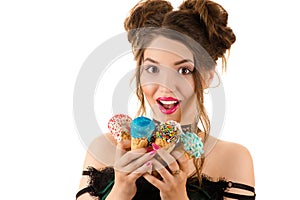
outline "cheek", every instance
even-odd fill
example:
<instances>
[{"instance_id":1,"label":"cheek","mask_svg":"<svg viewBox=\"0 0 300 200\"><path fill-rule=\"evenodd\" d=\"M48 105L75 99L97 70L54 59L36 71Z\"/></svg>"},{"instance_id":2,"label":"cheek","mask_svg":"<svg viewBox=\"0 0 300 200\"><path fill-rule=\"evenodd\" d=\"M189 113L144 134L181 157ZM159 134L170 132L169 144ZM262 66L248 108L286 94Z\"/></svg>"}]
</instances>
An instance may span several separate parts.
<instances>
[{"instance_id":1,"label":"cheek","mask_svg":"<svg viewBox=\"0 0 300 200\"><path fill-rule=\"evenodd\" d=\"M193 77L190 77L186 79L185 84L181 84L179 87L180 90L182 95L183 95L185 99L191 98L191 97L195 96L195 83L193 79Z\"/></svg>"},{"instance_id":2,"label":"cheek","mask_svg":"<svg viewBox=\"0 0 300 200\"><path fill-rule=\"evenodd\" d=\"M154 96L155 92L157 91L157 87L159 87L155 84L150 84L142 86L142 89L145 96L148 101L151 102L155 101Z\"/></svg>"}]
</instances>

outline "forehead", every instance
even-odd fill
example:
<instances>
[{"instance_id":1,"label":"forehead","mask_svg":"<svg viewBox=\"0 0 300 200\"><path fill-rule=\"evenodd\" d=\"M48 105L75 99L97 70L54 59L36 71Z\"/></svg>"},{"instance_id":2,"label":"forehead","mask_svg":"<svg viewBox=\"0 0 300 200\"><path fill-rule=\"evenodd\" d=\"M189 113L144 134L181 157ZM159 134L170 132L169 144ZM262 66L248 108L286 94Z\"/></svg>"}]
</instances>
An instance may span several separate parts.
<instances>
[{"instance_id":1,"label":"forehead","mask_svg":"<svg viewBox=\"0 0 300 200\"><path fill-rule=\"evenodd\" d=\"M145 55L143 56L147 56L147 54L152 54L150 55L157 53L164 54L165 56L169 55L173 57L177 57L182 59L186 59L193 60L193 55L192 53L185 45L178 41L174 40L161 36L160 36L156 38L147 46L144 53Z\"/></svg>"}]
</instances>

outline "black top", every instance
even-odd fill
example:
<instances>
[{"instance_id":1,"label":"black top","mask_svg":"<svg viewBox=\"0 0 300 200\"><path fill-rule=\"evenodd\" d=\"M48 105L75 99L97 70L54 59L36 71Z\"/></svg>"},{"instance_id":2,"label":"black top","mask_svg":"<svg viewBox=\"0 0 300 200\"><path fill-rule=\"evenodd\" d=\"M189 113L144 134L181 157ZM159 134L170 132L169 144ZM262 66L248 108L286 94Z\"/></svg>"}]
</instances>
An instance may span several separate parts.
<instances>
[{"instance_id":1,"label":"black top","mask_svg":"<svg viewBox=\"0 0 300 200\"><path fill-rule=\"evenodd\" d=\"M225 197L229 197L234 199L247 200L255 200L255 191L253 187L246 185L224 180L226 179L220 179L217 181L212 181L208 176L202 175L202 188L199 187L199 182L197 177L192 177L188 178L186 186L188 196L190 200L221 200ZM111 167L107 167L99 171L92 167L90 167L87 171L83 171L83 175L87 175L90 177L89 186L81 190L77 193L76 198L85 193L89 191L90 195L99 197L99 200L104 200L107 196L112 188L114 183L114 169ZM140 177L136 182L137 192L133 199L134 200L160 200L160 196L159 191L156 187L151 184L144 178ZM237 188L253 192L253 195L243 195L226 192L230 188Z\"/></svg>"}]
</instances>

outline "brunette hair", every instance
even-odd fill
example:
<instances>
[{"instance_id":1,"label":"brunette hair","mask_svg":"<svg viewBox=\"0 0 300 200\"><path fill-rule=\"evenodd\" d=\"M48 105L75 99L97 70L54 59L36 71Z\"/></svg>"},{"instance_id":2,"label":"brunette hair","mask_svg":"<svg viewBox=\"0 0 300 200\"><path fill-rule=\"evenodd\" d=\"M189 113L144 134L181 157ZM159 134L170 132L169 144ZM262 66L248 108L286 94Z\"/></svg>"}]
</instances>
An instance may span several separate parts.
<instances>
[{"instance_id":1,"label":"brunette hair","mask_svg":"<svg viewBox=\"0 0 300 200\"><path fill-rule=\"evenodd\" d=\"M141 0L131 10L128 17L125 19L124 26L128 34L128 39L132 46L135 59L137 61L136 76L136 93L140 103L138 114L145 114L145 101L140 81L140 71L139 67L142 64L144 51L147 46L154 39L159 35L179 41L192 51L194 56L195 70L193 74L195 85L195 91L197 102L197 110L200 121L203 127L203 131L206 139L209 133L210 127L210 121L204 106L204 97L203 92L205 84L203 76L208 70L213 70L218 59L222 58L222 70L226 71L227 60L225 56L227 51L235 41L235 36L231 28L227 26L228 14L226 10L220 5L212 1L206 0L186 0L180 5L178 10L174 10L170 2L163 0ZM199 180L201 185L201 172L204 157L201 159L195 159L194 162Z\"/></svg>"}]
</instances>

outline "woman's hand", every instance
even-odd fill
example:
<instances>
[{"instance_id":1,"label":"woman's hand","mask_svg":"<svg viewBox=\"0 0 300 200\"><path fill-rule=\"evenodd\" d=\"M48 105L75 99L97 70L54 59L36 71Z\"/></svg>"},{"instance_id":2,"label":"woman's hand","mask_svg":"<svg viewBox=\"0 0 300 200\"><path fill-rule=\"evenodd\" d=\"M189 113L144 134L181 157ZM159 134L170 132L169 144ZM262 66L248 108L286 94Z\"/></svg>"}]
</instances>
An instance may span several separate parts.
<instances>
[{"instance_id":1,"label":"woman's hand","mask_svg":"<svg viewBox=\"0 0 300 200\"><path fill-rule=\"evenodd\" d=\"M155 151L146 152L146 149L143 148L135 150L129 151L124 150L130 148L130 140L125 140L127 141L122 141L118 143L116 151L116 156L114 170L115 168L115 182L113 187L110 193L106 199L116 199L120 200L125 199L132 199L136 193L137 189L135 183L138 178L144 174L151 171L152 167L151 160L157 151L153 150Z\"/></svg>"},{"instance_id":2,"label":"woman's hand","mask_svg":"<svg viewBox=\"0 0 300 200\"><path fill-rule=\"evenodd\" d=\"M165 165L157 159L152 159L153 170L155 170L159 173L162 178L162 180L155 177L148 173L143 175L148 181L160 190L161 199L166 200L183 200L188 198L186 191L186 183L189 171L188 160L183 153L178 151L174 151L170 154L163 149L158 149L157 153L160 157L167 165L169 169L167 169Z\"/></svg>"}]
</instances>

